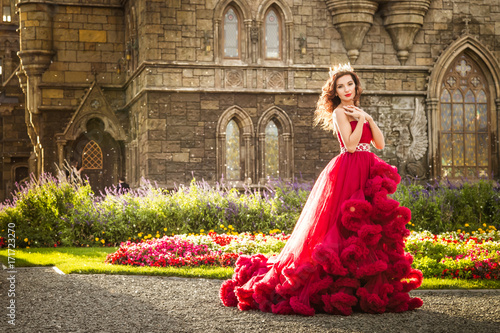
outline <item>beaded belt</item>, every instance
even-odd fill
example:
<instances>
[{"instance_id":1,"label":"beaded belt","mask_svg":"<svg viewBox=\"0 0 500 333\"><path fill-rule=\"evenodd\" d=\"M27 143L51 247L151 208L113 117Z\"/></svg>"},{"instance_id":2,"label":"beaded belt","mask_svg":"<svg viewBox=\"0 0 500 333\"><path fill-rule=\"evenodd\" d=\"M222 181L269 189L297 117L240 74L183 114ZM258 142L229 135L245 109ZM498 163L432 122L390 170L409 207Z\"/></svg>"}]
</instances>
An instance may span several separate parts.
<instances>
[{"instance_id":1,"label":"beaded belt","mask_svg":"<svg viewBox=\"0 0 500 333\"><path fill-rule=\"evenodd\" d=\"M370 144L368 143L361 143L357 145L355 151L361 151L370 152ZM347 148L343 147L341 147L341 153L343 153L348 152Z\"/></svg>"}]
</instances>

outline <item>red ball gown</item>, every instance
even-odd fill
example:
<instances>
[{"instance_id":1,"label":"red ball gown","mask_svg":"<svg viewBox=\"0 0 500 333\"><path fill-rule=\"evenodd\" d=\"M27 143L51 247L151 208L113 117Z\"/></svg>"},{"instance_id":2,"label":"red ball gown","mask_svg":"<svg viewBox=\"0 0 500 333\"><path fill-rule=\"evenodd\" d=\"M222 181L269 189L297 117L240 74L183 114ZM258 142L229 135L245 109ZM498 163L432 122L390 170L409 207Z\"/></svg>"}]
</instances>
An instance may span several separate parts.
<instances>
[{"instance_id":1,"label":"red ball gown","mask_svg":"<svg viewBox=\"0 0 500 333\"><path fill-rule=\"evenodd\" d=\"M249 256L242 255L237 261L233 277L222 284L219 296L225 306L236 306L241 310L257 309L278 314L298 314L310 316L318 312L349 315L354 311L361 311L370 313L401 312L414 309L422 306L422 299L409 297L408 291L420 287L422 280L422 272L411 268L412 256L404 252L405 240L409 233L405 226L411 219L411 211L388 196L396 191L400 178L395 167L391 166L369 151L372 135L369 124L365 122L360 143L354 153L347 152L339 135L342 153L334 158L320 174L310 194L291 236L280 254L269 258L260 254ZM352 130L356 127L357 122L351 122Z\"/></svg>"}]
</instances>

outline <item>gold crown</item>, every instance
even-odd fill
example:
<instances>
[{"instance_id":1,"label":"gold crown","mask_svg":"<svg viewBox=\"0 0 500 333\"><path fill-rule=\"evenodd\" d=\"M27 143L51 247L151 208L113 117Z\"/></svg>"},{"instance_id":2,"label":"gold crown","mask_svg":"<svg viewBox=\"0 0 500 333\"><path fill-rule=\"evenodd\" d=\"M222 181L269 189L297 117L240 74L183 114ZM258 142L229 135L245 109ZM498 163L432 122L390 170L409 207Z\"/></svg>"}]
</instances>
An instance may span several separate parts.
<instances>
[{"instance_id":1,"label":"gold crown","mask_svg":"<svg viewBox=\"0 0 500 333\"><path fill-rule=\"evenodd\" d=\"M354 70L351 66L351 65L349 62L345 64L339 64L338 66L330 67L329 75L331 77L337 74L337 73L349 71L353 72Z\"/></svg>"}]
</instances>

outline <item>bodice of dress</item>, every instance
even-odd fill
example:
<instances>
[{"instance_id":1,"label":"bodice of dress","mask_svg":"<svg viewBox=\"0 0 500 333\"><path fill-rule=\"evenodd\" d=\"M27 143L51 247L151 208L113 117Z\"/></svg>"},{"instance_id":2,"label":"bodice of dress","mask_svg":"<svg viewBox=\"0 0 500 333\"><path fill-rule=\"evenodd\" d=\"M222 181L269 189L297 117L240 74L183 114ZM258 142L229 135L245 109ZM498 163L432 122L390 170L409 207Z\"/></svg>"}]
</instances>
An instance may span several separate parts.
<instances>
[{"instance_id":1,"label":"bodice of dress","mask_svg":"<svg viewBox=\"0 0 500 333\"><path fill-rule=\"evenodd\" d=\"M371 130L368 122L363 123L363 129L360 141L359 140L360 145L362 143L370 144L373 138ZM341 135L337 131L337 136L341 147L345 147L344 143L343 143ZM357 121L351 121L350 123L352 131L354 131L357 125Z\"/></svg>"}]
</instances>

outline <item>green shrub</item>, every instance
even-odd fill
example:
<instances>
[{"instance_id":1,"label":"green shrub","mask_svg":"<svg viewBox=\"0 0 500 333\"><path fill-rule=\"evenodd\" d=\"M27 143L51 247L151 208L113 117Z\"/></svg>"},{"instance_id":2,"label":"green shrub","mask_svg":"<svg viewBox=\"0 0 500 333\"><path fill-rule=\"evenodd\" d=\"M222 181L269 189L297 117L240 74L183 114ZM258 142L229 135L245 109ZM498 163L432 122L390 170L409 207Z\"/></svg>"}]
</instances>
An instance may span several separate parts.
<instances>
[{"instance_id":1,"label":"green shrub","mask_svg":"<svg viewBox=\"0 0 500 333\"><path fill-rule=\"evenodd\" d=\"M412 219L410 229L419 230L428 230L434 233L439 233L447 231L460 229L465 230L476 230L491 225L500 227L500 189L499 184L491 180L481 179L477 181L453 183L449 181L442 181L424 185L413 182L405 181L400 184L393 198L412 211Z\"/></svg>"},{"instance_id":2,"label":"green shrub","mask_svg":"<svg viewBox=\"0 0 500 333\"><path fill-rule=\"evenodd\" d=\"M0 227L5 238L9 222L16 224L17 247L57 246L61 244L67 246L117 245L126 240L135 240L145 237L159 237L165 234L196 233L212 230L219 233L230 231L241 232L267 232L277 229L288 234L292 231L310 192L310 184L274 182L263 188L241 192L233 188L227 188L220 184L215 186L193 180L188 186L181 186L176 190L168 191L146 182L141 188L124 193L117 193L115 189L110 189L102 195L95 195L88 184L70 184L44 174L39 180L32 180L22 186L15 192L13 201L2 206L0 210ZM393 197L413 212L409 228L417 231L428 230L436 234L457 229L469 231L492 225L500 229L500 199L498 183L487 180L456 184L445 182L424 185L408 182L401 183Z\"/></svg>"},{"instance_id":3,"label":"green shrub","mask_svg":"<svg viewBox=\"0 0 500 333\"><path fill-rule=\"evenodd\" d=\"M17 246L26 247L72 245L76 246L115 245L129 239L135 240L144 236L159 237L165 234L194 233L212 230L223 233L228 230L239 232L261 231L266 233L276 229L287 233L291 232L309 192L307 188L294 184L276 183L265 189L252 191L247 189L245 193L218 185L214 187L206 183L193 180L189 186L181 186L173 191L166 191L147 182L144 186L136 190L118 194L115 189L110 189L101 196L95 196L89 185L71 184L59 181L48 175L43 175L39 181L33 180L20 188L16 193L12 204L4 205L0 211L0 227L6 232L8 223L14 222L16 226Z\"/></svg>"}]
</instances>

